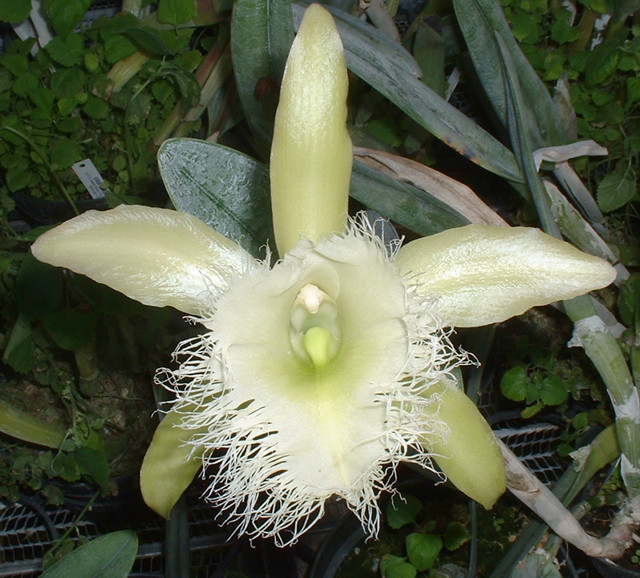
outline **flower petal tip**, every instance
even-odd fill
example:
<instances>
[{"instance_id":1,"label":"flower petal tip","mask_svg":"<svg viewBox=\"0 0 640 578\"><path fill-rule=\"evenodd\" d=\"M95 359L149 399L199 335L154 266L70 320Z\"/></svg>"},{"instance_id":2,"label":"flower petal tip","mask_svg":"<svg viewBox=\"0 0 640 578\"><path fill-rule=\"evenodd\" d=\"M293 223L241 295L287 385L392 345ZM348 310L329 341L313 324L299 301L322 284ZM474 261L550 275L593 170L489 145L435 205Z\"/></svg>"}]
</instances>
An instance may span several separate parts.
<instances>
[{"instance_id":1,"label":"flower petal tip","mask_svg":"<svg viewBox=\"0 0 640 578\"><path fill-rule=\"evenodd\" d=\"M531 307L547 305L555 301L566 300L608 286L616 277L615 269L606 261L583 252L568 243L550 236L535 228L467 225L413 241L399 249L398 262L401 271L420 294L431 298L437 303L438 313L446 325L465 327L479 326L499 322L523 313Z\"/></svg>"},{"instance_id":2,"label":"flower petal tip","mask_svg":"<svg viewBox=\"0 0 640 578\"><path fill-rule=\"evenodd\" d=\"M306 11L287 60L275 122L270 166L272 207L275 238L280 256L293 249L301 238L316 242L332 233L342 231L346 223L351 172L353 155L351 141L346 127L348 82L347 71L341 39L330 13L318 4L313 4Z\"/></svg>"},{"instance_id":3,"label":"flower petal tip","mask_svg":"<svg viewBox=\"0 0 640 578\"><path fill-rule=\"evenodd\" d=\"M41 235L32 246L32 254L41 261L85 275L118 291L146 305L162 307L171 306L188 314L201 314L207 307L210 296L225 287L227 279L242 272L254 260L238 245L212 229L192 215L171 210L141 206L123 206L105 211L88 211Z\"/></svg>"},{"instance_id":4,"label":"flower petal tip","mask_svg":"<svg viewBox=\"0 0 640 578\"><path fill-rule=\"evenodd\" d=\"M490 510L506 489L506 474L501 452L491 429L473 402L455 385L442 383L430 389L439 393L440 401L434 409L437 415L449 428L448 434L427 440L425 444L428 450L434 454L434 459L449 481L469 497Z\"/></svg>"}]
</instances>

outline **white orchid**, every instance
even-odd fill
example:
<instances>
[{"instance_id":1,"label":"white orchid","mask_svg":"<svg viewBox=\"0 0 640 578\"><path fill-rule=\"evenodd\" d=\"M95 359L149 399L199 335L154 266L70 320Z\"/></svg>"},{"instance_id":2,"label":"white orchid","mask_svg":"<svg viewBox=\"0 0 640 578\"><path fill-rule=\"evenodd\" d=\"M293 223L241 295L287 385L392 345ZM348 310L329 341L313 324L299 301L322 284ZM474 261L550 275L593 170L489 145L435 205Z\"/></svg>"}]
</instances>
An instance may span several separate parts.
<instances>
[{"instance_id":1,"label":"white orchid","mask_svg":"<svg viewBox=\"0 0 640 578\"><path fill-rule=\"evenodd\" d=\"M42 235L32 247L36 258L86 275L148 305L174 307L193 316L205 329L199 337L180 344L175 353L179 368L160 372L158 381L175 392L176 402L157 430L144 462L141 483L146 502L165 516L201 466L210 484L205 496L220 508L222 517L250 536L274 537L279 545L292 542L321 516L331 496L341 497L373 536L379 528L378 495L389 486L388 470L403 460L433 469L432 459L458 488L490 508L505 488L503 461L490 429L472 402L460 391L452 371L468 359L454 349L447 337L451 327L482 325L502 321L531 307L569 298L609 285L616 273L607 263L533 229L468 225L387 249L364 217L346 218L352 152L346 126L347 74L340 40L329 13L314 4L307 11L289 56L276 120L271 166L274 231L281 259L274 265L256 260L235 243L186 213L127 205L105 212L87 212Z\"/></svg>"}]
</instances>

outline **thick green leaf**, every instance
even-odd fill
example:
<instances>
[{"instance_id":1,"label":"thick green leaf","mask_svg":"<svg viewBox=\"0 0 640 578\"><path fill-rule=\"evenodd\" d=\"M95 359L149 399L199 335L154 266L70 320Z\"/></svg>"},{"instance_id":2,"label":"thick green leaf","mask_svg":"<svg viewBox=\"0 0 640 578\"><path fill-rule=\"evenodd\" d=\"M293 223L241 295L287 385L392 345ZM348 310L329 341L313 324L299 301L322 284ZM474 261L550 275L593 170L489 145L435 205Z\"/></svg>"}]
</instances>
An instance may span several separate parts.
<instances>
[{"instance_id":1,"label":"thick green leaf","mask_svg":"<svg viewBox=\"0 0 640 578\"><path fill-rule=\"evenodd\" d=\"M21 314L14 325L5 343L4 352L2 361L16 371L23 374L27 373L32 369L35 362L35 351L34 342L32 334L31 325L25 316Z\"/></svg>"},{"instance_id":2,"label":"thick green leaf","mask_svg":"<svg viewBox=\"0 0 640 578\"><path fill-rule=\"evenodd\" d=\"M537 551L530 554L527 554L517 566L517 575L526 576L534 576L538 578L561 578L562 575L556 565L555 561L544 553ZM516 575L515 572L511 576Z\"/></svg>"},{"instance_id":3,"label":"thick green leaf","mask_svg":"<svg viewBox=\"0 0 640 578\"><path fill-rule=\"evenodd\" d=\"M138 547L138 540L136 534L130 530L123 530L101 536L74 550L42 574L40 578L67 578L71 576L98 578L127 578L134 562Z\"/></svg>"},{"instance_id":4,"label":"thick green leaf","mask_svg":"<svg viewBox=\"0 0 640 578\"><path fill-rule=\"evenodd\" d=\"M193 139L170 139L163 144L158 153L158 161L161 174L168 192L176 209L196 216L220 233L237 242L255 256L264 255L263 246L272 236L268 171L264 166L248 156L223 146Z\"/></svg>"},{"instance_id":5,"label":"thick green leaf","mask_svg":"<svg viewBox=\"0 0 640 578\"><path fill-rule=\"evenodd\" d=\"M243 109L259 148L266 158L270 146L278 94L277 86L283 73L287 55L293 38L293 30L290 1L286 0L239 0L234 4L231 35L231 46L236 84Z\"/></svg>"},{"instance_id":6,"label":"thick green leaf","mask_svg":"<svg viewBox=\"0 0 640 578\"><path fill-rule=\"evenodd\" d=\"M43 322L46 329L58 346L66 350L76 351L88 343L96 335L97 317L93 311L85 311L67 308L43 317Z\"/></svg>"},{"instance_id":7,"label":"thick green leaf","mask_svg":"<svg viewBox=\"0 0 640 578\"><path fill-rule=\"evenodd\" d=\"M498 35L495 36L499 51L498 55L502 68L502 77L505 83L507 126L513 149L531 195L544 231L559 238L560 234L552 215L545 187L539 174L533 156L531 116L526 113L523 94L511 54L507 45Z\"/></svg>"},{"instance_id":8,"label":"thick green leaf","mask_svg":"<svg viewBox=\"0 0 640 578\"><path fill-rule=\"evenodd\" d=\"M640 273L634 272L620 287L617 303L618 312L623 323L629 327L633 327L635 322L636 317L640 312ZM635 328L640 332L640 324Z\"/></svg>"},{"instance_id":9,"label":"thick green leaf","mask_svg":"<svg viewBox=\"0 0 640 578\"><path fill-rule=\"evenodd\" d=\"M30 320L37 319L54 312L61 306L63 297L63 270L50 266L35 259L32 255L28 254L24 260L18 275L15 294L19 310Z\"/></svg>"},{"instance_id":10,"label":"thick green leaf","mask_svg":"<svg viewBox=\"0 0 640 578\"><path fill-rule=\"evenodd\" d=\"M556 166L553 172L554 176L557 180L563 189L567 192L573 203L585 217L588 222L601 233L606 230L605 219L592 194L587 188L571 165L567 163L563 163Z\"/></svg>"},{"instance_id":11,"label":"thick green leaf","mask_svg":"<svg viewBox=\"0 0 640 578\"><path fill-rule=\"evenodd\" d=\"M348 68L392 102L410 117L452 148L479 165L511 181L522 182L522 177L513 154L496 139L430 89L419 79L420 71L410 55L402 46L382 34L372 27L342 11L327 7L334 16L345 50L345 55ZM304 8L292 5L295 25L299 26Z\"/></svg>"},{"instance_id":12,"label":"thick green leaf","mask_svg":"<svg viewBox=\"0 0 640 578\"><path fill-rule=\"evenodd\" d=\"M268 20L267 20L269 39L269 52L272 69L277 83L281 82L289 52L294 38L293 19L291 4L289 1L275 0L268 1Z\"/></svg>"},{"instance_id":13,"label":"thick green leaf","mask_svg":"<svg viewBox=\"0 0 640 578\"><path fill-rule=\"evenodd\" d=\"M523 116L527 124L528 136L535 148L566 143L566 137L555 105L545 86L520 49L511 32L498 0L454 0L454 8L476 72L487 96L503 126L507 126L507 108L505 82L501 64L500 51L496 37L503 41L514 62L514 70L522 90L523 98Z\"/></svg>"},{"instance_id":14,"label":"thick green leaf","mask_svg":"<svg viewBox=\"0 0 640 578\"><path fill-rule=\"evenodd\" d=\"M422 235L430 235L451 228L468 224L468 220L454 210L422 190L407 183L403 183L360 162L356 161L353 167L350 192L352 197L390 220Z\"/></svg>"},{"instance_id":15,"label":"thick green leaf","mask_svg":"<svg viewBox=\"0 0 640 578\"><path fill-rule=\"evenodd\" d=\"M255 256L259 256L266 241L273 238L269 205L269 181L267 168L247 156L222 146L191 139L176 139L165 142L158 153L158 161L165 184L175 206L179 210L195 215L217 231L238 242ZM350 192L352 197L389 219L422 235L429 235L450 228L467 224L467 220L451 208L414 186L400 182L359 162L354 162Z\"/></svg>"},{"instance_id":16,"label":"thick green leaf","mask_svg":"<svg viewBox=\"0 0 640 578\"><path fill-rule=\"evenodd\" d=\"M35 416L9 404L3 400L0 404L0 432L15 438L31 443L56 449L60 447L66 436L66 430L58 424L50 424L45 422L40 418Z\"/></svg>"}]
</instances>

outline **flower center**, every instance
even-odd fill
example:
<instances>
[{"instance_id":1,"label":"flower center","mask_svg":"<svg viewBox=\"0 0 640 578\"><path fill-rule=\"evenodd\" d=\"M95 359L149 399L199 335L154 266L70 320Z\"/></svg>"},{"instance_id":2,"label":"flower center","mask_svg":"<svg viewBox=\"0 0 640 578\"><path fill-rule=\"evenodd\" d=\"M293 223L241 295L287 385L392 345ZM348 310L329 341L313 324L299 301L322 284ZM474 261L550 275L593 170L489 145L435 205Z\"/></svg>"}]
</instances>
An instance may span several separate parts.
<instances>
[{"instance_id":1,"label":"flower center","mask_svg":"<svg viewBox=\"0 0 640 578\"><path fill-rule=\"evenodd\" d=\"M310 363L317 369L321 369L327 366L336 356L340 348L341 334L338 322L338 310L335 302L329 295L313 284L307 284L301 288L292 306L290 321L290 338L293 349L297 356L306 363Z\"/></svg>"}]
</instances>

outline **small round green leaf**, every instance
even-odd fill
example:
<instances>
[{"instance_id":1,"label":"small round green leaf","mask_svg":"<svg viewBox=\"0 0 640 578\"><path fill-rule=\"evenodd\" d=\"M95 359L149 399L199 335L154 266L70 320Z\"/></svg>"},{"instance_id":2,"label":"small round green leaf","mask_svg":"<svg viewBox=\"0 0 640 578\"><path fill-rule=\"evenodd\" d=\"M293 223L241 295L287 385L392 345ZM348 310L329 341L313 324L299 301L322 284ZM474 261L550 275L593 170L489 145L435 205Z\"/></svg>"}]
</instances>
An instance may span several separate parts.
<instances>
[{"instance_id":1,"label":"small round green leaf","mask_svg":"<svg viewBox=\"0 0 640 578\"><path fill-rule=\"evenodd\" d=\"M607 174L599 183L597 189L597 201L598 205L603 212L609 212L620 208L632 200L637 196L637 187L635 178L625 172L620 171Z\"/></svg>"},{"instance_id":2,"label":"small round green leaf","mask_svg":"<svg viewBox=\"0 0 640 578\"><path fill-rule=\"evenodd\" d=\"M407 536L406 541L407 554L411 563L417 570L422 571L430 569L434 564L443 546L443 542L439 535L432 534L411 533Z\"/></svg>"},{"instance_id":3,"label":"small round green leaf","mask_svg":"<svg viewBox=\"0 0 640 578\"><path fill-rule=\"evenodd\" d=\"M77 142L70 139L64 138L54 142L50 149L50 157L52 166L54 169L63 169L71 166L82 159L80 148Z\"/></svg>"},{"instance_id":4,"label":"small round green leaf","mask_svg":"<svg viewBox=\"0 0 640 578\"><path fill-rule=\"evenodd\" d=\"M417 498L411 495L395 496L389 501L386 512L388 525L393 529L397 529L405 525L413 522L422 508L422 502Z\"/></svg>"},{"instance_id":5,"label":"small round green leaf","mask_svg":"<svg viewBox=\"0 0 640 578\"><path fill-rule=\"evenodd\" d=\"M93 119L99 120L107 118L110 109L108 104L102 99L92 95L89 95L86 103L83 107L83 112L88 116Z\"/></svg>"},{"instance_id":6,"label":"small round green leaf","mask_svg":"<svg viewBox=\"0 0 640 578\"><path fill-rule=\"evenodd\" d=\"M381 574L383 578L415 578L417 573L416 569L402 558L387 553L381 560L380 565Z\"/></svg>"},{"instance_id":7,"label":"small round green leaf","mask_svg":"<svg viewBox=\"0 0 640 578\"><path fill-rule=\"evenodd\" d=\"M40 85L36 76L30 73L26 73L19 76L15 81L12 88L13 88L14 93L20 96L26 96Z\"/></svg>"},{"instance_id":8,"label":"small round green leaf","mask_svg":"<svg viewBox=\"0 0 640 578\"><path fill-rule=\"evenodd\" d=\"M195 3L191 0L160 0L158 7L158 21L162 23L176 25L186 22L192 19L196 15Z\"/></svg>"},{"instance_id":9,"label":"small round green leaf","mask_svg":"<svg viewBox=\"0 0 640 578\"><path fill-rule=\"evenodd\" d=\"M503 376L500 383L500 388L503 395L508 399L515 401L524 401L526 397L528 381L526 370L523 366L515 366L507 371Z\"/></svg>"},{"instance_id":10,"label":"small round green leaf","mask_svg":"<svg viewBox=\"0 0 640 578\"><path fill-rule=\"evenodd\" d=\"M543 403L548 406L559 405L567 401L568 397L567 387L561 378L556 375L549 375L543 379L542 386L540 393L540 398Z\"/></svg>"},{"instance_id":11,"label":"small round green leaf","mask_svg":"<svg viewBox=\"0 0 640 578\"><path fill-rule=\"evenodd\" d=\"M31 10L31 0L11 0L13 1L1 2L0 5L0 21L15 24L22 22L27 19Z\"/></svg>"},{"instance_id":12,"label":"small round green leaf","mask_svg":"<svg viewBox=\"0 0 640 578\"><path fill-rule=\"evenodd\" d=\"M75 66L81 63L83 58L84 46L83 38L80 34L72 33L65 38L58 36L54 37L46 46L46 50L53 60L58 64L69 67Z\"/></svg>"},{"instance_id":13,"label":"small round green leaf","mask_svg":"<svg viewBox=\"0 0 640 578\"><path fill-rule=\"evenodd\" d=\"M49 0L46 4L49 20L57 34L62 38L72 31L74 27L80 23L84 15L91 5L91 0Z\"/></svg>"},{"instance_id":14,"label":"small round green leaf","mask_svg":"<svg viewBox=\"0 0 640 578\"><path fill-rule=\"evenodd\" d=\"M446 549L452 551L457 549L471 539L471 536L466 526L459 522L455 521L449 523L443 536L444 542Z\"/></svg>"}]
</instances>

